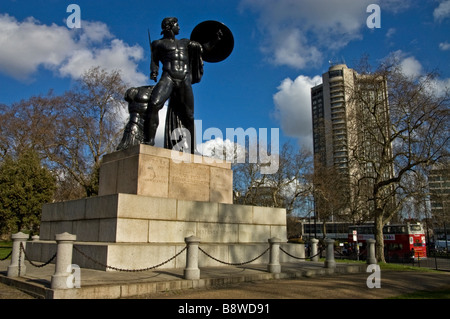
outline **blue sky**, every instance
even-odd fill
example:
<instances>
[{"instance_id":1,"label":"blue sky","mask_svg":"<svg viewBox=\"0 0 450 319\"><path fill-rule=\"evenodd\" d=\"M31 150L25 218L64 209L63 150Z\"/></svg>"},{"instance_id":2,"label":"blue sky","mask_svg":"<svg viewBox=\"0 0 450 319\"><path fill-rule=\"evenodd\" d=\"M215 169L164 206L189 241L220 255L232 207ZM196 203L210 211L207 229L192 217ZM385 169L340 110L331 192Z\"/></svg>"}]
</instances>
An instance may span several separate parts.
<instances>
[{"instance_id":1,"label":"blue sky","mask_svg":"<svg viewBox=\"0 0 450 319\"><path fill-rule=\"evenodd\" d=\"M225 134L227 128L280 128L280 143L289 140L311 148L311 120L309 88L321 82L320 75L328 70L330 60L334 62L344 61L352 68L363 54L368 54L373 65L390 54L396 54L401 61L405 74L418 74L437 69L442 76L435 82L439 90L450 87L450 0L276 0L172 0L128 1L100 0L76 1L2 0L0 4L0 103L8 104L53 90L58 94L70 89L73 82L90 66L99 65L107 69L119 69L130 87L154 83L149 80L149 50L147 32L149 28L153 40L160 37L160 24L163 17L174 16L178 18L181 29L179 37L188 37L195 26L204 20L219 20L232 30L235 40L234 50L228 59L219 63L205 63L202 82L194 85L195 103L195 118L202 121L203 130L210 127L217 127ZM69 29L66 24L68 4L79 4L81 11L81 29ZM370 14L366 12L368 4L378 4L381 10L381 28L369 29L365 21Z\"/></svg>"}]
</instances>

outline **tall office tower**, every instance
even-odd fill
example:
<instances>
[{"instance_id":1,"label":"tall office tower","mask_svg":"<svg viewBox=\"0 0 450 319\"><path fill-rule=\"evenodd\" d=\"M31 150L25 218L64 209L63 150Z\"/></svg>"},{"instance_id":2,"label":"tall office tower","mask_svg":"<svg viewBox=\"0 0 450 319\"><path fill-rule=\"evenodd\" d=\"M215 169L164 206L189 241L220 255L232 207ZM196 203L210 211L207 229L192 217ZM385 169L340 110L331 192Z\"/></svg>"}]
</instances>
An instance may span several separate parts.
<instances>
[{"instance_id":1,"label":"tall office tower","mask_svg":"<svg viewBox=\"0 0 450 319\"><path fill-rule=\"evenodd\" d=\"M339 169L348 174L348 131L347 129L348 119L352 106L346 93L346 87L351 87L354 83L355 72L351 69L348 69L346 65L341 64L330 67L329 71L322 75L323 83L311 89L312 105L313 133L314 153L324 166L334 166Z\"/></svg>"},{"instance_id":2,"label":"tall office tower","mask_svg":"<svg viewBox=\"0 0 450 319\"><path fill-rule=\"evenodd\" d=\"M351 184L362 177L372 173L376 160L382 154L389 156L391 149L380 149L379 143L374 142L377 134L389 133L389 111L387 99L387 89L385 79L371 75L362 75L342 64L338 64L330 67L328 71L322 75L323 83L311 88L311 96L313 128L313 143L315 159L324 167L335 167L348 183L348 195L352 194ZM382 119L385 127L378 128L378 132L368 129L371 119L370 112L377 112L377 118ZM388 169L387 174L392 174L392 170Z\"/></svg>"},{"instance_id":3,"label":"tall office tower","mask_svg":"<svg viewBox=\"0 0 450 319\"><path fill-rule=\"evenodd\" d=\"M440 165L435 165L431 170L428 177L430 195L431 213L431 217L442 227L443 223L449 225L450 221L450 168L446 162L447 165L442 164Z\"/></svg>"}]
</instances>

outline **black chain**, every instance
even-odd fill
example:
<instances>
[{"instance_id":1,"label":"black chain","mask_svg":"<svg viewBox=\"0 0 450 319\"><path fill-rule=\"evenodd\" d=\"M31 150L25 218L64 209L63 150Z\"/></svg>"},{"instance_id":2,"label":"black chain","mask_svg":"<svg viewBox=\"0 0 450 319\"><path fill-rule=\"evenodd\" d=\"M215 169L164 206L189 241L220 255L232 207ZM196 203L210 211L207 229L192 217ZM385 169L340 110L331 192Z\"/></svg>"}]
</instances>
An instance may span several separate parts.
<instances>
[{"instance_id":1,"label":"black chain","mask_svg":"<svg viewBox=\"0 0 450 319\"><path fill-rule=\"evenodd\" d=\"M18 277L22 276L21 275L21 255L23 247L23 245L21 241L20 243L19 249L18 268Z\"/></svg>"},{"instance_id":2,"label":"black chain","mask_svg":"<svg viewBox=\"0 0 450 319\"><path fill-rule=\"evenodd\" d=\"M3 258L0 258L0 261L3 261L7 259L11 256L12 252L12 249L7 256Z\"/></svg>"},{"instance_id":3,"label":"black chain","mask_svg":"<svg viewBox=\"0 0 450 319\"><path fill-rule=\"evenodd\" d=\"M246 262L238 263L230 263L222 261L216 258L215 258L206 252L201 248L199 246L199 250L205 254L207 256L218 262L222 263L223 264L235 266L239 266L243 265L248 264L258 259L264 255L268 250L269 252L270 247L266 249L263 253L253 259Z\"/></svg>"},{"instance_id":4,"label":"black chain","mask_svg":"<svg viewBox=\"0 0 450 319\"><path fill-rule=\"evenodd\" d=\"M32 266L39 268L41 268L51 263L56 257L57 253L56 253L46 262L42 264L36 264L32 261L31 260L27 255L24 247L22 242L20 242L20 250L23 251L25 258ZM19 256L19 266L20 264L20 254Z\"/></svg>"},{"instance_id":5,"label":"black chain","mask_svg":"<svg viewBox=\"0 0 450 319\"><path fill-rule=\"evenodd\" d=\"M286 251L282 248L280 246L280 250L289 256L296 259L302 260L311 259L317 256L318 256L322 253L322 249L320 249L318 253L312 256L306 257L300 257L294 256Z\"/></svg>"},{"instance_id":6,"label":"black chain","mask_svg":"<svg viewBox=\"0 0 450 319\"><path fill-rule=\"evenodd\" d=\"M93 262L103 267L118 271L125 272L141 272L150 270L161 266L169 262L177 257L186 250L187 247L185 247L179 252L175 255L169 259L157 265L141 269L124 269L107 265L100 262L87 255L78 248L75 246L73 246L74 251L75 250L83 256Z\"/></svg>"}]
</instances>

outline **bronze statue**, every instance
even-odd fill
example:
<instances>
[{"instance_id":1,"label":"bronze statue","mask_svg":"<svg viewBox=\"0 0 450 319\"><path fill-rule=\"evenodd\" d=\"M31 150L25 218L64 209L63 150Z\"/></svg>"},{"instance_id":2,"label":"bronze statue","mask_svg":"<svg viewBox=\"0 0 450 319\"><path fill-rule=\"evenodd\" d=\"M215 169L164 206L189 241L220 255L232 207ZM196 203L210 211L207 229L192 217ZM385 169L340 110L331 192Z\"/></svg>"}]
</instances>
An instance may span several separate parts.
<instances>
[{"instance_id":1,"label":"bronze statue","mask_svg":"<svg viewBox=\"0 0 450 319\"><path fill-rule=\"evenodd\" d=\"M122 150L127 148L144 142L144 126L145 116L152 91L155 86L144 86L140 87L134 87L127 90L123 99L128 102L128 109L130 117L125 129L123 137L117 149L118 150Z\"/></svg>"},{"instance_id":2,"label":"bronze statue","mask_svg":"<svg viewBox=\"0 0 450 319\"><path fill-rule=\"evenodd\" d=\"M178 150L187 151L191 153L195 153L194 118L194 97L191 85L200 82L203 75L203 61L210 62L218 62L223 60L233 51L234 41L231 31L222 23L215 21L205 21L196 26L191 34L191 38L178 40L174 37L179 34L180 28L176 17L164 18L161 24L163 38L151 42L151 52L150 79L156 81L159 73L159 64L162 64L162 74L156 85L152 88L147 107L138 109L140 122L144 116L144 122L137 125L131 124L133 116L131 112L134 108L130 108L130 122L127 126L143 130L143 134L135 133L139 138L130 138L145 144L154 145L156 132L159 124L159 112L167 100L169 100L165 126L164 148L172 149L176 146ZM125 135L133 131L125 129L123 140L130 140ZM126 143L121 143L122 149L127 147ZM142 88L135 88L139 91ZM128 143L130 147L132 143Z\"/></svg>"}]
</instances>

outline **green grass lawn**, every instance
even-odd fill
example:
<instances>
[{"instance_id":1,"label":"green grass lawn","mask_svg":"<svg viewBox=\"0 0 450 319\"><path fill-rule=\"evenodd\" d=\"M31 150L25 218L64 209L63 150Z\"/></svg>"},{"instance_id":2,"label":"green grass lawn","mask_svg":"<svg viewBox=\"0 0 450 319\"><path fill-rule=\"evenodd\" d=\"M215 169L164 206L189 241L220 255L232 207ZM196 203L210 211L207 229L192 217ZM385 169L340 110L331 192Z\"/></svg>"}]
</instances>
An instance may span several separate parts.
<instances>
[{"instance_id":1,"label":"green grass lawn","mask_svg":"<svg viewBox=\"0 0 450 319\"><path fill-rule=\"evenodd\" d=\"M435 269L424 267L420 267L408 265L399 264L391 263L380 263L380 269L383 270L405 271L427 272L437 272L439 273L440 271Z\"/></svg>"},{"instance_id":2,"label":"green grass lawn","mask_svg":"<svg viewBox=\"0 0 450 319\"><path fill-rule=\"evenodd\" d=\"M444 287L444 288L433 291L418 291L394 297L388 298L391 299L450 299L450 286L448 287Z\"/></svg>"},{"instance_id":3,"label":"green grass lawn","mask_svg":"<svg viewBox=\"0 0 450 319\"><path fill-rule=\"evenodd\" d=\"M5 247L12 247L12 242L10 241L0 241L0 259L2 259L6 257L11 251L11 248L2 248ZM9 258L10 260L10 257Z\"/></svg>"},{"instance_id":4,"label":"green grass lawn","mask_svg":"<svg viewBox=\"0 0 450 319\"><path fill-rule=\"evenodd\" d=\"M440 272L440 271L433 269L425 267L421 267L413 266L407 264L385 263L379 263L381 271L382 270L386 270L403 271L407 271L428 272ZM361 263L365 265L366 261L360 261L348 259L335 259L336 262L343 263ZM325 259L321 257L320 261L325 261Z\"/></svg>"}]
</instances>

